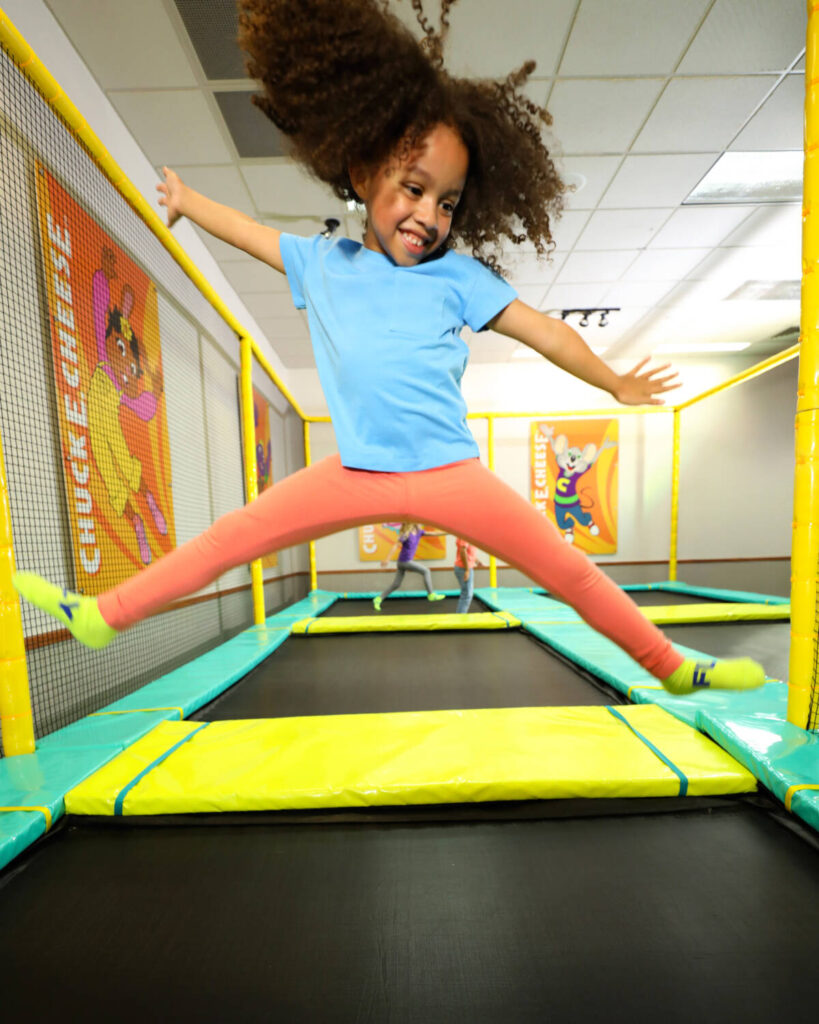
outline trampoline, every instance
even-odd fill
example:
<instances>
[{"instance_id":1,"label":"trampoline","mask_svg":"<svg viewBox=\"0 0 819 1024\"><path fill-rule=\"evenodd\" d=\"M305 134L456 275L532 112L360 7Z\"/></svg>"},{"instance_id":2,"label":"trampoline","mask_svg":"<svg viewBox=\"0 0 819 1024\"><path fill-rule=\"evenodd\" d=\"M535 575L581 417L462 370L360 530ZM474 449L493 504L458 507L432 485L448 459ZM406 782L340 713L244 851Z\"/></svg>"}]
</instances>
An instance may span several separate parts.
<instances>
[{"instance_id":1,"label":"trampoline","mask_svg":"<svg viewBox=\"0 0 819 1024\"><path fill-rule=\"evenodd\" d=\"M35 997L46 975L64 1016L116 1014L124 1022L159 1013L210 1020L493 1022L596 1019L604 1015L637 1021L730 1017L759 1022L804 1013L814 998L813 947L819 915L819 842L763 791L751 794L625 799L568 799L207 814L66 818L0 875L0 957L5 1012L45 1021L56 1011ZM289 716L352 716L436 709L558 707L603 714L607 707L626 710L622 695L520 630L292 636L240 682L178 726ZM724 630L769 628L772 623L728 623Z\"/></svg>"}]
</instances>

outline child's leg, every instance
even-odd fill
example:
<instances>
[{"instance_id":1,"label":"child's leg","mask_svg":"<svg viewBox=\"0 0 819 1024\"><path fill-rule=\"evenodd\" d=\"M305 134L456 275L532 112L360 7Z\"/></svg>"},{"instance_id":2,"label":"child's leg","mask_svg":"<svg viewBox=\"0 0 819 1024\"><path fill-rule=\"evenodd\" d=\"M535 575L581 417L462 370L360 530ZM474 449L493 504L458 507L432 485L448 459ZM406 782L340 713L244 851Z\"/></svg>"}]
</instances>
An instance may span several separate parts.
<instances>
[{"instance_id":1,"label":"child's leg","mask_svg":"<svg viewBox=\"0 0 819 1024\"><path fill-rule=\"evenodd\" d=\"M405 518L407 492L406 475L343 469L336 455L295 473L268 489L255 501L220 518L211 527L96 599L68 593L34 575L22 572L14 579L19 591L33 603L57 617L79 639L91 646L104 646L114 634L151 615L173 601L199 590L231 567L248 562L267 553L364 523Z\"/></svg>"},{"instance_id":2,"label":"child's leg","mask_svg":"<svg viewBox=\"0 0 819 1024\"><path fill-rule=\"evenodd\" d=\"M684 660L661 631L646 619L636 604L584 554L566 543L552 524L524 499L474 459L410 475L412 518L434 524L498 555L574 607L589 624L623 648L634 659L659 679L667 681L681 670ZM735 683L725 678L722 668L715 682L713 677L699 683L693 668L681 682L669 685L678 692L689 692L698 685L745 686L748 682ZM757 665L752 675L738 673L758 686L765 677ZM736 665L729 661L717 665Z\"/></svg>"},{"instance_id":3,"label":"child's leg","mask_svg":"<svg viewBox=\"0 0 819 1024\"><path fill-rule=\"evenodd\" d=\"M399 562L396 567L396 571L393 580L385 590L380 594L379 602L383 602L388 596L400 587L403 581L406 569L408 564Z\"/></svg>"}]
</instances>

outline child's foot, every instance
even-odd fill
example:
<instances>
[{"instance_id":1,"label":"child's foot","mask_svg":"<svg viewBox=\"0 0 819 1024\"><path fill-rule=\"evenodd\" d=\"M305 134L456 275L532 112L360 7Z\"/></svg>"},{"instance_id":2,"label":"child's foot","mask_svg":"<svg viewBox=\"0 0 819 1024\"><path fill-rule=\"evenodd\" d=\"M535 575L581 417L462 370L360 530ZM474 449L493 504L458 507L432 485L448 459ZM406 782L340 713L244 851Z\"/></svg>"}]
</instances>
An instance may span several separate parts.
<instances>
[{"instance_id":1,"label":"child's foot","mask_svg":"<svg viewBox=\"0 0 819 1024\"><path fill-rule=\"evenodd\" d=\"M765 683L765 672L761 665L749 658L703 661L687 658L674 673L662 681L663 688L677 695L688 694L709 688L716 689L741 690L758 688Z\"/></svg>"},{"instance_id":2,"label":"child's foot","mask_svg":"<svg viewBox=\"0 0 819 1024\"><path fill-rule=\"evenodd\" d=\"M427 595L427 599L430 601L438 601L443 600L446 596L445 594L433 592Z\"/></svg>"},{"instance_id":3,"label":"child's foot","mask_svg":"<svg viewBox=\"0 0 819 1024\"><path fill-rule=\"evenodd\" d=\"M373 599L373 604L376 611L379 612L381 611L382 597L378 596Z\"/></svg>"},{"instance_id":4,"label":"child's foot","mask_svg":"<svg viewBox=\"0 0 819 1024\"><path fill-rule=\"evenodd\" d=\"M32 573L20 572L14 574L12 582L18 593L31 603L57 618L81 642L89 647L97 649L104 647L117 635L117 631L107 624L99 611L96 599L64 590Z\"/></svg>"}]
</instances>

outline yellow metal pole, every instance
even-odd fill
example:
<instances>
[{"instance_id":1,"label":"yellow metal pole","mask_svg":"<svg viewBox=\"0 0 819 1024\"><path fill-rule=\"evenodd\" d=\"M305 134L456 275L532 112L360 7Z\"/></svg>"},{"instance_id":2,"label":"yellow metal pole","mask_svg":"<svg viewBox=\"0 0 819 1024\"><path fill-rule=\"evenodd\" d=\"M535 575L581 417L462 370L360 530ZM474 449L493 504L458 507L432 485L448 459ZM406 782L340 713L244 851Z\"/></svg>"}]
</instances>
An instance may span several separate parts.
<instances>
[{"instance_id":1,"label":"yellow metal pole","mask_svg":"<svg viewBox=\"0 0 819 1024\"><path fill-rule=\"evenodd\" d=\"M0 443L0 735L5 755L10 756L35 752L32 712L25 654L25 644L21 618L19 599L11 583L15 569L9 500L3 452Z\"/></svg>"},{"instance_id":2,"label":"yellow metal pole","mask_svg":"<svg viewBox=\"0 0 819 1024\"><path fill-rule=\"evenodd\" d=\"M705 399L764 373L789 360L798 356L800 352L800 344L796 344L754 365L696 396L673 407L675 411L687 408Z\"/></svg>"},{"instance_id":3,"label":"yellow metal pole","mask_svg":"<svg viewBox=\"0 0 819 1024\"><path fill-rule=\"evenodd\" d=\"M486 414L488 436L488 468L494 472L495 466L494 423L494 414ZM497 588L497 560L494 554L490 553L489 564L489 577L490 587Z\"/></svg>"},{"instance_id":4,"label":"yellow metal pole","mask_svg":"<svg viewBox=\"0 0 819 1024\"><path fill-rule=\"evenodd\" d=\"M311 591L317 590L317 574L315 548L315 542L309 541L310 587ZM305 466L311 466L310 429L310 422L306 418L303 425L304 433L304 446Z\"/></svg>"},{"instance_id":5,"label":"yellow metal pole","mask_svg":"<svg viewBox=\"0 0 819 1024\"><path fill-rule=\"evenodd\" d=\"M819 441L819 361L816 354L819 341L819 195L819 120L817 109L819 102L819 16L814 0L808 0L808 15L805 78L804 161L800 354L795 439L794 519L791 564L791 637L789 671L788 721L801 728L814 727L819 723L809 721L812 698L815 707L817 682L813 677L817 641L816 624L817 569L819 561L819 482L817 476Z\"/></svg>"},{"instance_id":6,"label":"yellow metal pole","mask_svg":"<svg viewBox=\"0 0 819 1024\"><path fill-rule=\"evenodd\" d=\"M243 455L246 495L248 503L258 498L258 481L256 465L255 440L255 429L252 384L252 374L253 356L251 339L243 334L240 338L240 415L242 427ZM255 559L250 564L254 621L257 626L265 623L265 615L262 564L261 559Z\"/></svg>"},{"instance_id":7,"label":"yellow metal pole","mask_svg":"<svg viewBox=\"0 0 819 1024\"><path fill-rule=\"evenodd\" d=\"M670 546L668 578L673 581L677 579L678 531L680 480L680 410L675 407L673 421L672 460L671 520L670 527Z\"/></svg>"}]
</instances>

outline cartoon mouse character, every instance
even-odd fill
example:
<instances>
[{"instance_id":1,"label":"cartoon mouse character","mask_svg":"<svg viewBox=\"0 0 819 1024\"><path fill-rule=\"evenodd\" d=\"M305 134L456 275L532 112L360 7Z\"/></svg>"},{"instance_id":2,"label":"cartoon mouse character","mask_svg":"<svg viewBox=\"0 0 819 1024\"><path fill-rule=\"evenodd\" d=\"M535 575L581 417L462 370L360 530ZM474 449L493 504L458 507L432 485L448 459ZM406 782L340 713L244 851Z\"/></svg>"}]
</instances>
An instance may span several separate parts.
<instances>
[{"instance_id":1,"label":"cartoon mouse character","mask_svg":"<svg viewBox=\"0 0 819 1024\"><path fill-rule=\"evenodd\" d=\"M554 438L554 428L548 425L541 428L541 432L553 449L559 470L555 485L555 514L558 527L564 532L564 538L569 544L574 542L574 523L587 527L591 535L596 536L599 532L599 528L593 521L591 514L582 508L577 491L578 479L591 468L605 449L615 447L617 443L605 440L599 449L592 443L587 444L584 449L569 446L568 438L562 434Z\"/></svg>"}]
</instances>

